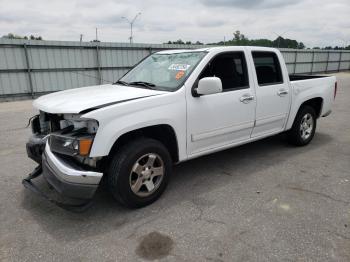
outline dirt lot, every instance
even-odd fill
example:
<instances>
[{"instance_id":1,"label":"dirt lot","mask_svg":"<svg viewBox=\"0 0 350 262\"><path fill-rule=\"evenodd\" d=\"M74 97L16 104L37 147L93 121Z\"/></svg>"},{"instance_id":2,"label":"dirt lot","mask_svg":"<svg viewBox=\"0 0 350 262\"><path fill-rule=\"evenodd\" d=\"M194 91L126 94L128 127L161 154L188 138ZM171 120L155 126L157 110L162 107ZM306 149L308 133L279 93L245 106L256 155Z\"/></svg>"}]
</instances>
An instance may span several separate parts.
<instances>
[{"instance_id":1,"label":"dirt lot","mask_svg":"<svg viewBox=\"0 0 350 262\"><path fill-rule=\"evenodd\" d=\"M75 214L60 209L23 188L21 181L36 165L26 157L24 145L31 130L23 128L32 114L31 101L0 103L0 222L0 261L134 261L148 259L162 259L168 261L350 261L350 73L339 73L338 78L339 90L333 112L329 117L320 119L314 140L309 146L301 148L289 146L281 135L190 161L175 167L173 179L162 198L151 206L137 210L128 210L114 203L110 195L100 190L92 207L85 213Z\"/></svg>"}]
</instances>

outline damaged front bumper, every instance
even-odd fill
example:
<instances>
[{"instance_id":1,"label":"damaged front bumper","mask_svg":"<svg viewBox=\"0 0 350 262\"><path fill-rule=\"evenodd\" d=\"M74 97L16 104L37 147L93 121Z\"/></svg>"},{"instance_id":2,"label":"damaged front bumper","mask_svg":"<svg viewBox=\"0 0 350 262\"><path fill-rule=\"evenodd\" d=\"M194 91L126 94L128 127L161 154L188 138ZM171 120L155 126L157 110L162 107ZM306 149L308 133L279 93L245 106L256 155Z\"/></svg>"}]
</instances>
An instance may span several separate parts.
<instances>
[{"instance_id":1,"label":"damaged front bumper","mask_svg":"<svg viewBox=\"0 0 350 262\"><path fill-rule=\"evenodd\" d=\"M47 142L45 148L42 158L43 175L50 185L54 187L59 193L68 197L80 199L91 199L93 196L98 186L103 175L103 173L91 171L84 170L78 166L68 162L68 161L55 155L55 154L51 152L50 147Z\"/></svg>"},{"instance_id":2,"label":"damaged front bumper","mask_svg":"<svg viewBox=\"0 0 350 262\"><path fill-rule=\"evenodd\" d=\"M31 182L32 179L40 175L42 175L52 188L58 193L64 197L76 200L81 200L86 203L93 198L103 175L104 173L86 170L70 161L59 156L51 151L49 143L44 141L45 145L43 147L43 143L40 139L36 140L32 138L27 144L27 150L28 156L36 161L41 156L36 154L36 153L40 154L42 151L41 158L41 162L37 168L25 179L23 181L24 186L41 195L62 207L63 203L59 203L45 195L40 189Z\"/></svg>"}]
</instances>

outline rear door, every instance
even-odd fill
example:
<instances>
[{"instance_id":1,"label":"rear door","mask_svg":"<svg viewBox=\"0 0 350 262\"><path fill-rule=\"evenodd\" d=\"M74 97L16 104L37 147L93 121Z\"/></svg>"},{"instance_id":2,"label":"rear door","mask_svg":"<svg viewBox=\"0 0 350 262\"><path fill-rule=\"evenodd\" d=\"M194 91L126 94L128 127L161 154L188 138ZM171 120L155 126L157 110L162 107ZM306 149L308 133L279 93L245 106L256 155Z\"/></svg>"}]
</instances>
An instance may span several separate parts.
<instances>
[{"instance_id":1,"label":"rear door","mask_svg":"<svg viewBox=\"0 0 350 262\"><path fill-rule=\"evenodd\" d=\"M283 67L284 71L282 69L279 56L275 52L269 51L252 51L252 56L255 69L256 93L257 102L256 107L256 119L255 126L252 133L252 138L271 134L281 132L283 129L289 113L291 96L289 84L288 74L282 74L287 71L285 66Z\"/></svg>"}]
</instances>

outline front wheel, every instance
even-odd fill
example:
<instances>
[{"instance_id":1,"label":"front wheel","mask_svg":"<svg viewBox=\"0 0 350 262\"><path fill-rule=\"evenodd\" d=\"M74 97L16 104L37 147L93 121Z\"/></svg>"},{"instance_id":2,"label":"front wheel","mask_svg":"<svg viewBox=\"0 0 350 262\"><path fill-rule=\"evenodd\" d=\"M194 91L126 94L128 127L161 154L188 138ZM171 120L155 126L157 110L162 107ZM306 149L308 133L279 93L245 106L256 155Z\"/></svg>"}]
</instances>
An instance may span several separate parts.
<instances>
[{"instance_id":1,"label":"front wheel","mask_svg":"<svg viewBox=\"0 0 350 262\"><path fill-rule=\"evenodd\" d=\"M315 111L312 107L308 106L303 106L299 111L296 116L292 128L288 132L288 139L291 144L299 146L303 146L308 144L313 138L315 133L316 127L316 115Z\"/></svg>"},{"instance_id":2,"label":"front wheel","mask_svg":"<svg viewBox=\"0 0 350 262\"><path fill-rule=\"evenodd\" d=\"M170 154L163 144L156 140L147 138L140 138L123 146L113 157L110 163L107 173L107 181L108 187L113 196L122 204L131 208L139 208L150 204L159 198L165 189L171 174L172 168L172 162Z\"/></svg>"}]
</instances>

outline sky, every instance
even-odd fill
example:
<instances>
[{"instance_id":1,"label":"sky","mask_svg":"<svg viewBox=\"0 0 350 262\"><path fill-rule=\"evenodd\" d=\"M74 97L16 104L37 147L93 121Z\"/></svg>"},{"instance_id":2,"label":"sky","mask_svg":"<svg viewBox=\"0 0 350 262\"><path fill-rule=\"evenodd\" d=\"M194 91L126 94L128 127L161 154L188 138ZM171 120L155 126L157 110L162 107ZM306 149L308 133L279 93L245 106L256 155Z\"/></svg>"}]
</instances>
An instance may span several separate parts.
<instances>
[{"instance_id":1,"label":"sky","mask_svg":"<svg viewBox=\"0 0 350 262\"><path fill-rule=\"evenodd\" d=\"M98 39L104 42L127 42L130 34L130 25L120 17L126 17L132 20L138 12L142 12L134 24L134 43L163 43L169 40L200 41L206 43L211 43L233 38L233 32L239 30L247 37L251 39L264 38L275 39L277 35L303 42L307 47L335 45L341 46L350 45L350 0L233 0L192 0L178 1L156 0L126 0L122 1L108 0L0 0L0 36L11 32L20 35L40 35L46 40L60 40L79 41L80 34L83 34L83 41L90 41L95 39L95 28L98 27Z\"/></svg>"}]
</instances>

